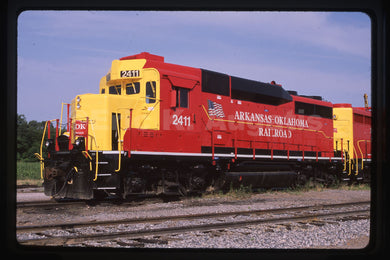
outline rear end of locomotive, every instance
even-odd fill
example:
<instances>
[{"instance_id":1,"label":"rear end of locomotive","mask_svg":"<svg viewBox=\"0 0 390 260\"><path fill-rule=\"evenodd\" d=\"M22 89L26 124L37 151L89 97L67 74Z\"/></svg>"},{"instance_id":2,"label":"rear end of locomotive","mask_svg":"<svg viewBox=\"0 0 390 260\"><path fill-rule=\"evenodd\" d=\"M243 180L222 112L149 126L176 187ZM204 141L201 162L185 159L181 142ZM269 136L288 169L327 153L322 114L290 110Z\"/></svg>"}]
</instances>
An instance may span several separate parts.
<instances>
[{"instance_id":1,"label":"rear end of locomotive","mask_svg":"<svg viewBox=\"0 0 390 260\"><path fill-rule=\"evenodd\" d=\"M62 103L61 118L48 121L43 134L40 151L36 156L40 161L45 195L59 198L92 199L98 194L118 194L121 184L120 175L123 157L128 156L123 149L123 137L127 128L137 124L138 128L159 129L159 73L153 68L144 68L146 61L142 56L136 59L126 58L113 61L109 73L100 80L100 89L98 94L86 94L78 95L68 104Z\"/></svg>"},{"instance_id":2,"label":"rear end of locomotive","mask_svg":"<svg viewBox=\"0 0 390 260\"><path fill-rule=\"evenodd\" d=\"M334 150L342 157L343 169L342 180L352 182L368 182L370 179L371 157L371 109L368 107L354 107L350 104L341 103L339 104L334 104L333 109L334 135Z\"/></svg>"}]
</instances>

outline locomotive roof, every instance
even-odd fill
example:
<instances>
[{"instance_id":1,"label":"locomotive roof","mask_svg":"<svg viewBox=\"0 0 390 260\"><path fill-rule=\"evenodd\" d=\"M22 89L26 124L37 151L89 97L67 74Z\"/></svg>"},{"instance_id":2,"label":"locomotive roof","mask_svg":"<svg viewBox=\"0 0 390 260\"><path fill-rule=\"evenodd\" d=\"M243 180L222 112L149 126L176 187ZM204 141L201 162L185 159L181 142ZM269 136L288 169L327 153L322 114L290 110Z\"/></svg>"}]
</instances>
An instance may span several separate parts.
<instances>
[{"instance_id":1,"label":"locomotive roof","mask_svg":"<svg viewBox=\"0 0 390 260\"><path fill-rule=\"evenodd\" d=\"M189 86L193 86L197 78L202 78L202 84L205 82L205 76L207 73L207 82L214 75L218 75L219 79L224 76L231 78L231 97L235 99L247 100L262 103L274 105L278 105L290 102L294 100L299 100L305 102L324 105L328 106L332 106L331 102L323 101L321 97L297 95L295 91L286 91L281 85L246 79L217 72L191 67L176 64L166 63L163 56L156 55L145 52L120 58L120 60L139 59L146 59L147 61L144 67L156 67L159 71L168 76L172 76L180 78L187 78L188 84ZM222 89L224 88L213 84L212 88L216 87ZM229 90L225 91L221 91L226 94L230 92ZM217 81L212 80L214 84ZM211 93L215 93L215 91L211 91ZM202 91L204 89L202 85Z\"/></svg>"}]
</instances>

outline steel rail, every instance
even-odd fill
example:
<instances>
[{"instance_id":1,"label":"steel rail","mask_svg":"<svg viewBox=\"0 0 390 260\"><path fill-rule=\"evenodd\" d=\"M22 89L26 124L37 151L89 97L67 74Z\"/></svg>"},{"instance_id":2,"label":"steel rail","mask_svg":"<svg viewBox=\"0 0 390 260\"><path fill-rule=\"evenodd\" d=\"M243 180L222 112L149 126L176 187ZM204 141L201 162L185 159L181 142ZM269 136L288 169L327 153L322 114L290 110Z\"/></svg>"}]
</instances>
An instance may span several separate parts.
<instances>
[{"instance_id":1,"label":"steel rail","mask_svg":"<svg viewBox=\"0 0 390 260\"><path fill-rule=\"evenodd\" d=\"M61 202L51 201L33 201L21 202L17 202L16 207L17 209L26 208L31 208L50 207L65 207L78 205L82 205L82 204L86 205L86 203L85 201L75 200L73 201L65 201Z\"/></svg>"},{"instance_id":2,"label":"steel rail","mask_svg":"<svg viewBox=\"0 0 390 260\"><path fill-rule=\"evenodd\" d=\"M22 201L16 203L16 209L29 208L38 208L51 207L49 206L56 207L60 207L77 206L75 205L82 206L94 206L101 205L107 203L107 204L124 205L144 204L150 202L156 202L156 201L160 202L164 201L164 198L160 198L153 195L149 196L145 195L134 200L126 201L117 200L116 198L108 198L101 200L89 200L65 199L61 199L58 201L53 200L37 201Z\"/></svg>"},{"instance_id":3,"label":"steel rail","mask_svg":"<svg viewBox=\"0 0 390 260\"><path fill-rule=\"evenodd\" d=\"M142 230L107 233L101 234L78 235L59 237L53 237L22 240L18 241L23 244L45 245L54 244L68 244L79 243L86 240L104 240L123 237L130 238L136 238L149 235L154 235L169 234L181 232L197 231L201 231L225 228L239 227L257 224L272 223L280 223L290 221L301 221L316 218L314 219L336 216L348 216L360 214L367 214L363 217L368 219L370 209L353 210L338 212L312 213L295 216L291 216L276 218L266 218L260 219L239 221L205 224L153 229L149 230ZM332 207L338 208L356 206L366 204L369 202L360 202L358 203L346 203L331 205L320 205L299 207L283 209L257 210L255 211L243 211L216 213L199 214L195 215L169 216L157 218L152 218L121 220L121 222L115 221L105 221L97 223L80 223L78 224L86 226L107 225L117 225L122 224L126 221L131 221L124 224L133 224L147 222L160 222L168 220L174 221L181 220L192 220L198 218L207 218L237 215L284 213L293 213L297 211L308 210L326 210ZM38 231L32 226L26 226L24 230L22 226L18 228L18 232L30 230ZM64 224L69 226L59 225L54 228L74 228L74 226ZM50 227L45 229L50 229Z\"/></svg>"},{"instance_id":4,"label":"steel rail","mask_svg":"<svg viewBox=\"0 0 390 260\"><path fill-rule=\"evenodd\" d=\"M97 226L118 225L125 224L153 223L174 220L174 221L185 220L192 220L202 218L208 218L223 217L239 215L253 215L283 213L287 213L305 210L317 210L331 208L348 207L364 205L370 203L370 201L362 201L358 202L354 202L335 204L331 204L317 205L283 208L262 209L256 210L248 210L228 212L216 212L196 214L191 214L170 216L166 216L142 218L134 218L113 220L99 221L74 222L68 223L57 223L42 225L27 225L17 226L16 229L18 233L29 231L42 231L50 229L56 229L77 228Z\"/></svg>"},{"instance_id":5,"label":"steel rail","mask_svg":"<svg viewBox=\"0 0 390 260\"><path fill-rule=\"evenodd\" d=\"M133 239L147 236L151 236L173 234L184 232L197 231L209 231L217 229L235 228L252 225L263 224L293 222L308 220L315 218L316 219L338 216L355 216L355 219L365 219L369 218L369 214L365 216L360 216L356 217L357 214L365 214L369 213L369 210L354 210L354 211L331 213L311 214L300 216L295 216L276 218L240 221L217 223L182 226L162 228L147 230L126 231L120 232L91 234L87 235L80 235L57 237L53 237L34 239L22 240L18 241L22 244L39 246L50 245L67 245L81 243L89 240L100 241L122 238Z\"/></svg>"}]
</instances>

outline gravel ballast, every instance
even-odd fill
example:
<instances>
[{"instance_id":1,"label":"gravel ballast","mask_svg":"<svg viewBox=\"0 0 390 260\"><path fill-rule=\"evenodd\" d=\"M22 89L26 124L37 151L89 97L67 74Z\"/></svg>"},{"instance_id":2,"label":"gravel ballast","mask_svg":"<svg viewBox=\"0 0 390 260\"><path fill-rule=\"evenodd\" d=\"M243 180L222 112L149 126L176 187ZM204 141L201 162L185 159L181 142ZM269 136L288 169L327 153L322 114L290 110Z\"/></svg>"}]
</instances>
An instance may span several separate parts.
<instances>
[{"instance_id":1,"label":"gravel ballast","mask_svg":"<svg viewBox=\"0 0 390 260\"><path fill-rule=\"evenodd\" d=\"M226 228L220 230L202 231L195 231L159 236L147 236L135 239L118 238L107 241L87 241L71 246L88 247L115 247L172 248L255 248L259 249L278 248L288 249L295 248L363 248L367 245L370 231L370 223L369 219L349 220L314 220L310 221L279 224L270 224L254 225L243 228ZM179 201L151 203L131 207L109 204L69 208L55 208L51 211L30 210L24 211L18 211L17 218L18 225L28 225L44 219L46 223L53 222L80 221L98 221L112 219L138 218L169 215L198 214L209 212L223 212L254 209L265 209L304 206L370 200L370 190L335 190L327 189L322 191L296 192L283 192L259 193L237 198L224 196L220 197L216 196L201 198L185 198ZM115 232L103 227L99 227L104 232ZM160 225L170 225L169 221ZM74 232L71 230L64 230L61 232ZM140 228L132 226L132 230ZM23 234L17 235L22 239Z\"/></svg>"},{"instance_id":2,"label":"gravel ballast","mask_svg":"<svg viewBox=\"0 0 390 260\"><path fill-rule=\"evenodd\" d=\"M336 248L363 248L368 245L369 225L369 220L359 220L357 221L346 221L338 223L318 225L295 223L279 225L259 225L242 228L207 231L186 232L186 233L164 236L147 236L142 239L127 239L123 238L112 241L103 241L99 242L91 241L86 241L78 246L108 247L122 247L169 248L227 248L278 249ZM346 245L349 240L357 240L354 245Z\"/></svg>"}]
</instances>

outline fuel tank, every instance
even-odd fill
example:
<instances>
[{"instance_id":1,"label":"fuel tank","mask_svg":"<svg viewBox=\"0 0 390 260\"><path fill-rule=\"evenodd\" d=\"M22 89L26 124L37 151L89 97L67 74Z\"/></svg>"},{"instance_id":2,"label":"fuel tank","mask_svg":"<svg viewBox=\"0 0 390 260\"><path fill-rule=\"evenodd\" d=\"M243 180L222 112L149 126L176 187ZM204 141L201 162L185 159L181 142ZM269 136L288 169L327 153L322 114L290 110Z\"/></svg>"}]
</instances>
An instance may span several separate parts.
<instances>
[{"instance_id":1,"label":"fuel tank","mask_svg":"<svg viewBox=\"0 0 390 260\"><path fill-rule=\"evenodd\" d=\"M231 171L225 172L227 183L231 183L236 186L240 185L249 186L253 188L274 188L289 187L293 185L297 182L298 177L298 173L294 171L292 165L284 164L273 163L251 162L243 162L236 165Z\"/></svg>"}]
</instances>

